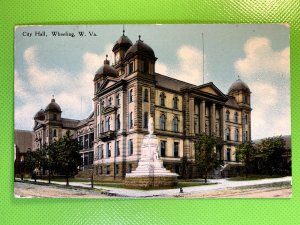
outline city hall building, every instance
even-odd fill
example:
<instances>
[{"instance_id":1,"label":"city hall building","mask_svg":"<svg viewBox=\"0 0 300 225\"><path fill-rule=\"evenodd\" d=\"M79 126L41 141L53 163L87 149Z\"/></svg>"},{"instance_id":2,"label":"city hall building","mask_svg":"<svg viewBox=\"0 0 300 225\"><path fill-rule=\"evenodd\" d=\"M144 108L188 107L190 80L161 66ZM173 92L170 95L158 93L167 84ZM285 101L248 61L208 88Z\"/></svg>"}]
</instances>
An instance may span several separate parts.
<instances>
[{"instance_id":1,"label":"city hall building","mask_svg":"<svg viewBox=\"0 0 300 225\"><path fill-rule=\"evenodd\" d=\"M148 117L154 117L154 134L158 137L160 156L166 168L181 175L184 173L183 162L185 161L192 165L195 157L194 143L197 135L203 132L221 137L224 141L223 147L217 151L218 158L224 161L225 165L236 164L235 147L245 141L251 140L251 120L250 89L244 82L239 79L231 85L227 94L222 93L212 82L197 86L155 72L155 65L157 58L152 48L139 38L134 44L123 32L122 36L118 39L112 49L114 60L113 66L107 58L102 65L96 72L93 80L94 84L94 96L91 96L94 104L94 112L86 119L81 121L63 118L61 107L52 99L45 109L41 109L34 117L35 122L34 127L35 136L33 145L36 150L44 143L50 143L59 138L69 129L82 144L81 152L83 164L83 170L93 166L95 175L99 178L124 178L126 173L136 169L141 153L141 146L144 136L148 134ZM196 168L192 166L187 175L193 178L199 176Z\"/></svg>"}]
</instances>

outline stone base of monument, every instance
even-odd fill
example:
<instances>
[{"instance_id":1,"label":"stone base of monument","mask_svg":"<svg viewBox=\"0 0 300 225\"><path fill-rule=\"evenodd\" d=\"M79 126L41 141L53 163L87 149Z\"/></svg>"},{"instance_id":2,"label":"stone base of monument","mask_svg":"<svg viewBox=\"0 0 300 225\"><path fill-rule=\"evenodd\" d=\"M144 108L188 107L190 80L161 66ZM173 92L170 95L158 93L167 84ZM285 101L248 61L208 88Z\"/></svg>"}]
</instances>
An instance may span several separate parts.
<instances>
[{"instance_id":1,"label":"stone base of monument","mask_svg":"<svg viewBox=\"0 0 300 225\"><path fill-rule=\"evenodd\" d=\"M126 187L130 187L134 188L135 187L140 188L163 187L173 187L177 185L177 178L178 174L170 172L170 171L163 167L163 162L159 159L154 160L156 161L152 161L148 158L146 157L139 160L138 166L135 171L132 171L132 173L127 173L125 179L124 183Z\"/></svg>"},{"instance_id":2,"label":"stone base of monument","mask_svg":"<svg viewBox=\"0 0 300 225\"><path fill-rule=\"evenodd\" d=\"M126 176L124 183L126 187L133 188L144 188L146 189L154 187L154 188L165 187L173 187L177 185L177 176L153 176L155 177L147 176L142 176L130 177Z\"/></svg>"}]
</instances>

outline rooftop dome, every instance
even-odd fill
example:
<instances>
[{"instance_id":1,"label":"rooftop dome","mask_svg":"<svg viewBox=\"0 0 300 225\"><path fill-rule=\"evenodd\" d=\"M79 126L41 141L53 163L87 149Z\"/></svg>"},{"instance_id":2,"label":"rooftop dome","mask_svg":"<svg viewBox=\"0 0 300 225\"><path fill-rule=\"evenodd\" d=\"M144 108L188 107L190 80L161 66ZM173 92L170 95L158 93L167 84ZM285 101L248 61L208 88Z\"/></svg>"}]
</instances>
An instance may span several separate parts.
<instances>
[{"instance_id":1,"label":"rooftop dome","mask_svg":"<svg viewBox=\"0 0 300 225\"><path fill-rule=\"evenodd\" d=\"M127 36L126 37L124 33L126 32L123 30L123 34L116 42L112 50L113 52L118 49L118 48L123 47L127 49L132 46L132 42Z\"/></svg>"},{"instance_id":2,"label":"rooftop dome","mask_svg":"<svg viewBox=\"0 0 300 225\"><path fill-rule=\"evenodd\" d=\"M54 98L52 99L51 100L51 101L48 105L45 110L45 112L48 111L52 111L61 112L61 110L60 106L56 103Z\"/></svg>"},{"instance_id":3,"label":"rooftop dome","mask_svg":"<svg viewBox=\"0 0 300 225\"><path fill-rule=\"evenodd\" d=\"M118 77L118 73L116 69L109 65L110 63L108 59L106 58L104 61L104 65L99 68L96 72L94 79L95 82L101 75L116 77L117 75ZM107 58L107 55L106 56Z\"/></svg>"},{"instance_id":4,"label":"rooftop dome","mask_svg":"<svg viewBox=\"0 0 300 225\"><path fill-rule=\"evenodd\" d=\"M229 89L228 93L235 91L241 91L241 90L243 91L250 92L250 90L247 84L241 80L239 79L233 83Z\"/></svg>"},{"instance_id":5,"label":"rooftop dome","mask_svg":"<svg viewBox=\"0 0 300 225\"><path fill-rule=\"evenodd\" d=\"M155 55L153 49L142 41L141 39L140 41L140 35L139 37L139 41L138 39L134 45L133 45L126 51L125 56L125 60L132 55L136 54L137 53L141 54L150 58L155 58Z\"/></svg>"},{"instance_id":6,"label":"rooftop dome","mask_svg":"<svg viewBox=\"0 0 300 225\"><path fill-rule=\"evenodd\" d=\"M42 109L40 109L34 116L34 120L38 120L43 121L45 118L44 110Z\"/></svg>"}]
</instances>

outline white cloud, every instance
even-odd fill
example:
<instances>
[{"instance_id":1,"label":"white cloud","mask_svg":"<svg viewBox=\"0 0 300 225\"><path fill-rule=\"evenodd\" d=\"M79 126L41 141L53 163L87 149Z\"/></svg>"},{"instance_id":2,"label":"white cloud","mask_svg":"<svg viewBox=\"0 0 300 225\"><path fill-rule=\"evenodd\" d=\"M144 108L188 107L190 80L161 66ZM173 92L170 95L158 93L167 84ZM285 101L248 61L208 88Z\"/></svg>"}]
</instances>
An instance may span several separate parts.
<instances>
[{"instance_id":1,"label":"white cloud","mask_svg":"<svg viewBox=\"0 0 300 225\"><path fill-rule=\"evenodd\" d=\"M238 74L242 75L244 77L250 77L256 75L276 75L280 74L289 75L290 71L290 47L286 48L280 51L273 51L271 42L268 38L262 37L253 37L248 40L245 44L244 49L245 54L245 58L237 60L235 64L235 68Z\"/></svg>"},{"instance_id":2,"label":"white cloud","mask_svg":"<svg viewBox=\"0 0 300 225\"><path fill-rule=\"evenodd\" d=\"M82 70L75 74L72 74L60 68L55 68L45 69L39 59L38 54L39 54L37 46L31 46L24 51L23 57L26 63L26 73L21 76L16 70L15 75L15 96L23 102L15 107L15 128L32 129L33 121L31 120L24 119L24 116L32 118L37 111L42 107L45 108L51 99L51 95L54 94L56 101L61 107L63 112L62 116L67 118L82 119L88 116L92 110L93 86L93 79L96 71L103 63L106 52L110 52L112 44L106 46L104 53L96 54L87 52L82 55L82 60L84 65Z\"/></svg>"},{"instance_id":3,"label":"white cloud","mask_svg":"<svg viewBox=\"0 0 300 225\"><path fill-rule=\"evenodd\" d=\"M252 116L252 135L255 139L273 136L275 135L290 134L291 130L290 125L290 104L287 100L286 96L281 96L279 88L270 84L264 83L255 82L248 84L251 88L252 94L252 109L253 107ZM281 101L284 99L286 101Z\"/></svg>"},{"instance_id":4,"label":"white cloud","mask_svg":"<svg viewBox=\"0 0 300 225\"><path fill-rule=\"evenodd\" d=\"M163 63L156 63L156 71L159 73L170 76L176 79L183 80L183 81L198 85L202 83L203 53L198 49L192 46L186 45L182 45L177 51L177 55L179 62L179 66L175 66L167 65Z\"/></svg>"}]
</instances>

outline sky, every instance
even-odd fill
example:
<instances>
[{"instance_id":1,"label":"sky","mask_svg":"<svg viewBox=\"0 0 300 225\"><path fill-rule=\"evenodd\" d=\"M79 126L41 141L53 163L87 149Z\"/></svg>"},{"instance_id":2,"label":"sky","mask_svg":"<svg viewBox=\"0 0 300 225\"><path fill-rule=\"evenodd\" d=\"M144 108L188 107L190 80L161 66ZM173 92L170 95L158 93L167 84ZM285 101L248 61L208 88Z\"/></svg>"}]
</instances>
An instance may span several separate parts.
<instances>
[{"instance_id":1,"label":"sky","mask_svg":"<svg viewBox=\"0 0 300 225\"><path fill-rule=\"evenodd\" d=\"M195 24L167 25L158 24L154 25L125 25L125 34L134 44L141 34L141 39L153 49L157 58L155 71L159 73L197 85L212 82L226 95L230 86L239 78L248 85L251 91L252 121L252 139L257 139L279 135L291 135L290 100L290 60L289 27L285 24L231 24L211 24L207 25ZM112 48L118 38L122 35L123 25L92 25L48 26L19 26L15 28L15 77L14 81L15 123L15 129L32 130L34 114L49 104L53 95L62 110L62 118L85 119L93 110L93 80L96 70L102 66L106 53L112 64L114 60ZM53 32L60 32L66 36L54 36ZM81 37L78 32L85 32Z\"/></svg>"}]
</instances>

